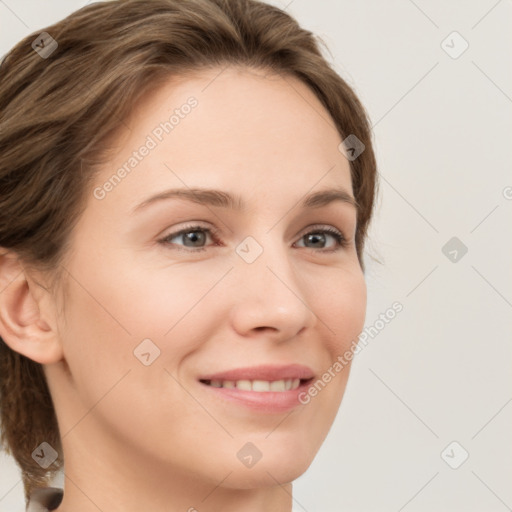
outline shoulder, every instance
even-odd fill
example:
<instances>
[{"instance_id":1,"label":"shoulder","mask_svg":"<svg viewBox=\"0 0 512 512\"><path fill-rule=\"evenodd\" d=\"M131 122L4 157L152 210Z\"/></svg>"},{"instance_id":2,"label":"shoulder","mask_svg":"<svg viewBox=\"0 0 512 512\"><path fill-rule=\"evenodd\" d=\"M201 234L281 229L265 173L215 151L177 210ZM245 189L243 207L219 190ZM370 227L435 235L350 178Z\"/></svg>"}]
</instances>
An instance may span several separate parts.
<instances>
[{"instance_id":1,"label":"shoulder","mask_svg":"<svg viewBox=\"0 0 512 512\"><path fill-rule=\"evenodd\" d=\"M59 506L62 500L63 494L63 489L55 487L47 487L34 490L31 494L27 505L26 512L45 512L53 510Z\"/></svg>"}]
</instances>

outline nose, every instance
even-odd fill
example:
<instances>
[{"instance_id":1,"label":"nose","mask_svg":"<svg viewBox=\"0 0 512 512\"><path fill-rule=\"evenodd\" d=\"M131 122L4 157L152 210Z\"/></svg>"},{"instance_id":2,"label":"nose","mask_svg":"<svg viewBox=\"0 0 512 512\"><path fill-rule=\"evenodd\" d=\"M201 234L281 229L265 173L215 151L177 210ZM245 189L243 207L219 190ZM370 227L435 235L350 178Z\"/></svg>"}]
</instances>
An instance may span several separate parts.
<instances>
[{"instance_id":1,"label":"nose","mask_svg":"<svg viewBox=\"0 0 512 512\"><path fill-rule=\"evenodd\" d=\"M281 242L271 241L272 236L268 236L262 253L250 264L243 258L237 259L231 278L233 283L232 302L230 309L231 322L235 330L242 336L258 336L275 341L284 341L295 337L318 321L311 302L312 297L308 290L313 291L316 284L299 275L299 268L294 262L290 250Z\"/></svg>"}]
</instances>

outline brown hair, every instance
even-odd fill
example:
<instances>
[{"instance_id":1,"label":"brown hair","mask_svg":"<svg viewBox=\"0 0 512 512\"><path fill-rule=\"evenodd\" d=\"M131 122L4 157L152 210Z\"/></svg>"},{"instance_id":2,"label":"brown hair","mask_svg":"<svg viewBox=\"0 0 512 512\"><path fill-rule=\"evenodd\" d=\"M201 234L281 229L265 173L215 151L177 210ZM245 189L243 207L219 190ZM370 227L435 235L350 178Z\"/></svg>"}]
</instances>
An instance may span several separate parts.
<instances>
[{"instance_id":1,"label":"brown hair","mask_svg":"<svg viewBox=\"0 0 512 512\"><path fill-rule=\"evenodd\" d=\"M172 76L230 64L264 69L298 78L308 85L331 115L342 139L354 134L366 147L362 154L350 162L353 190L358 206L356 240L357 256L364 271L363 250L377 189L377 171L367 114L354 92L322 55L314 34L300 27L294 19L276 7L253 0L119 0L92 4L80 9L61 21L44 29L58 44L53 48L48 37L36 32L23 39L6 55L0 69L0 248L12 250L24 265L47 272L52 279L51 289L60 281L63 260L71 231L86 205L91 181L98 166L107 153L109 137L119 131L122 121L143 92ZM62 456L48 469L43 469L32 459L32 451L45 440L62 455L61 440L52 400L41 365L14 351L0 338L0 401L1 443L21 468L26 500L34 488L43 487L63 466ZM36 38L45 40L38 47L53 51L49 55L37 54L32 45Z\"/></svg>"}]
</instances>

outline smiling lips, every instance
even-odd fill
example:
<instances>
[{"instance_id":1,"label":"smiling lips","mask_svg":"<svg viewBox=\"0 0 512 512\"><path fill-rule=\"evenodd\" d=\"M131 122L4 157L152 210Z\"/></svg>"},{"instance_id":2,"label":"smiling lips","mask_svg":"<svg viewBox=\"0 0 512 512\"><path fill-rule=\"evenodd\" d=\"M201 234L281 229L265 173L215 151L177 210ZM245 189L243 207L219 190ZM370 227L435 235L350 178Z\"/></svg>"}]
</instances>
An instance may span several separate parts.
<instances>
[{"instance_id":1,"label":"smiling lips","mask_svg":"<svg viewBox=\"0 0 512 512\"><path fill-rule=\"evenodd\" d=\"M200 377L198 381L220 397L260 411L275 412L283 412L297 405L299 392L306 389L310 382L314 377L314 373L309 367L296 364L282 366L266 365L236 369Z\"/></svg>"},{"instance_id":2,"label":"smiling lips","mask_svg":"<svg viewBox=\"0 0 512 512\"><path fill-rule=\"evenodd\" d=\"M258 380L246 380L242 379L237 381L225 380L211 380L201 381L208 385L218 388L237 389L245 391L264 392L282 392L296 389L300 386L301 379L283 379L274 381Z\"/></svg>"}]
</instances>

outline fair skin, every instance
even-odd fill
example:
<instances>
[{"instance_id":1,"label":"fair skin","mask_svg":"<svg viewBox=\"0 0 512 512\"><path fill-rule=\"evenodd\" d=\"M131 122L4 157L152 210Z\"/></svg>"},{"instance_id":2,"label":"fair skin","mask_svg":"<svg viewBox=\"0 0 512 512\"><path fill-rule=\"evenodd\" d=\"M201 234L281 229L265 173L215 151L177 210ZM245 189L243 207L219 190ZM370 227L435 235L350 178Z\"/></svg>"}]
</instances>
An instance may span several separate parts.
<instances>
[{"instance_id":1,"label":"fair skin","mask_svg":"<svg viewBox=\"0 0 512 512\"><path fill-rule=\"evenodd\" d=\"M302 208L299 203L308 195L327 188L343 190L353 197L349 162L338 149L341 139L330 117L313 92L299 80L254 70L230 68L204 71L186 79L170 81L151 94L144 95L121 133L115 157L101 169L94 186L102 186L172 111L193 95L199 104L100 201L90 192L87 207L75 228L65 262L68 296L65 304L57 304L26 272L19 275L8 288L0 333L13 349L43 364L57 412L65 456L65 495L58 512L132 512L150 509L154 512L291 511L291 482L306 471L329 431L345 391L350 367L346 367L307 405L298 403L285 411L252 409L244 403L223 400L198 378L211 373L257 365L304 364L312 370L316 381L350 345L364 327L367 285L355 249L356 209L348 203L338 200L317 208ZM213 188L241 196L248 206L245 211L202 205L179 198L158 201L132 214L132 210L147 198L170 188ZM217 233L198 232L205 239L192 243L184 236L175 236L165 244L157 240L196 223ZM147 367L132 352L147 337L160 349L160 355ZM249 264L235 250L246 237L252 237L264 251ZM242 464L236 453L249 441L263 454L260 460L250 468ZM332 235L304 236L326 227L341 231L349 243L340 248Z\"/></svg>"}]
</instances>

